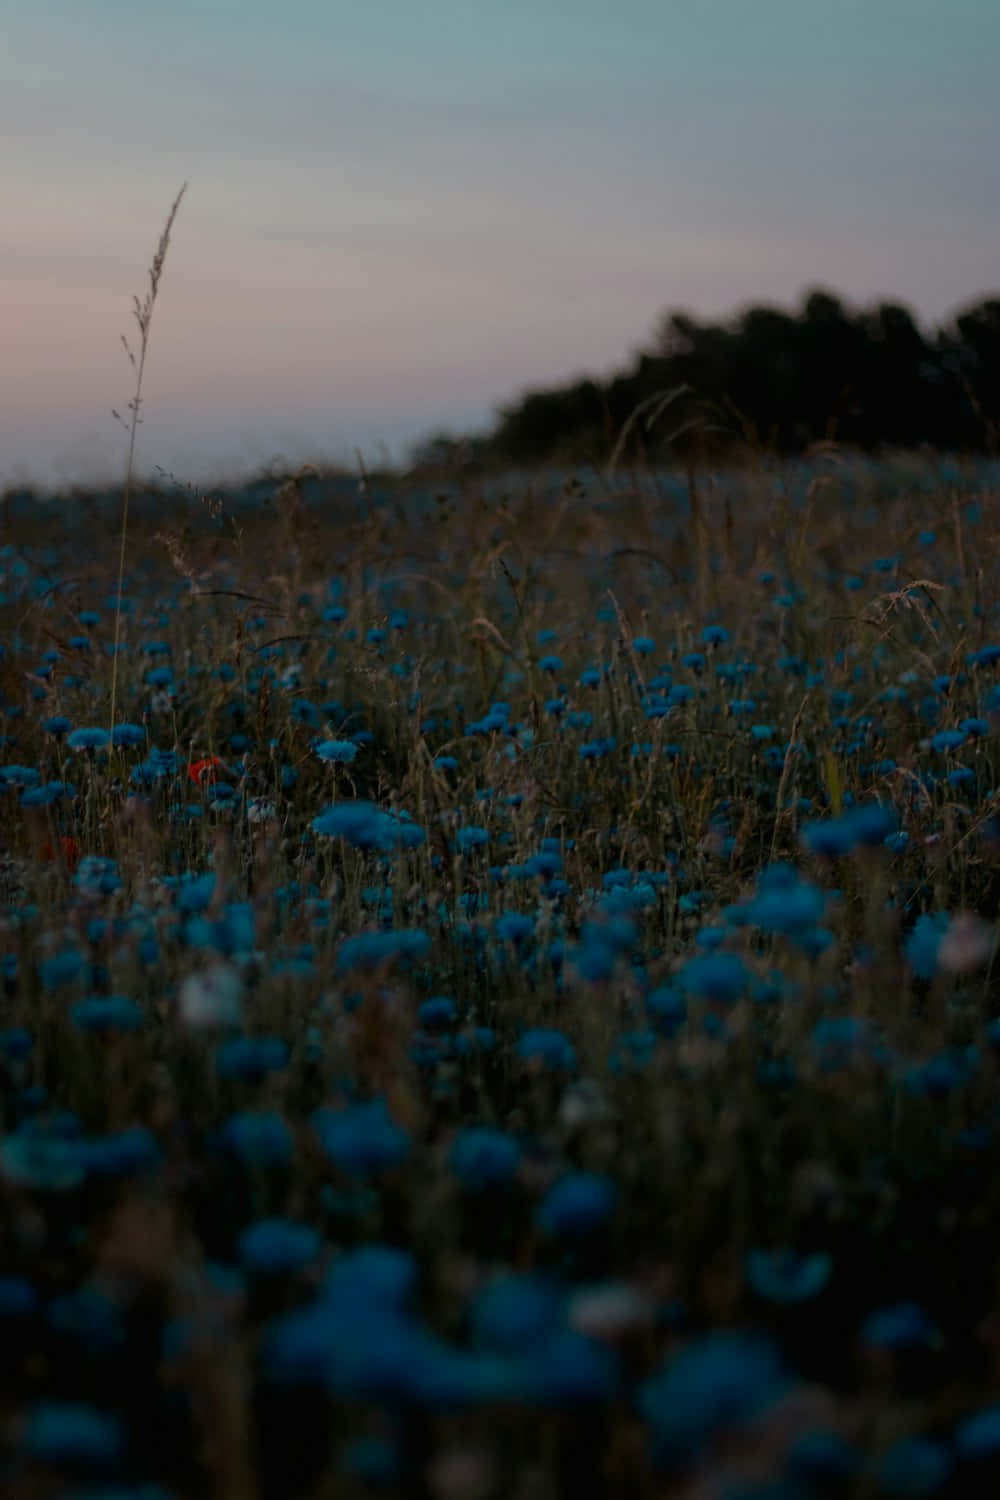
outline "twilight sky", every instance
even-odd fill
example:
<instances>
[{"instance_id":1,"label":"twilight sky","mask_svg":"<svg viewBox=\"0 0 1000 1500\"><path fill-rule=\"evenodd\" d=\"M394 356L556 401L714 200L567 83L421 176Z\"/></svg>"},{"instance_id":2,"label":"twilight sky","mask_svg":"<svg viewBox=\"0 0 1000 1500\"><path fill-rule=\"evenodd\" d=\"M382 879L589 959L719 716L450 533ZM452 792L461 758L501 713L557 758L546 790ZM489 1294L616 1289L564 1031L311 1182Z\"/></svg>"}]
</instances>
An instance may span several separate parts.
<instances>
[{"instance_id":1,"label":"twilight sky","mask_svg":"<svg viewBox=\"0 0 1000 1500\"><path fill-rule=\"evenodd\" d=\"M404 459L410 443L434 430L481 431L523 389L622 367L668 308L722 315L753 299L792 304L807 285L824 284L856 301L896 296L931 323L1000 284L1000 202L996 148L1000 8L977 0L606 0L506 0L495 6L440 0L175 0L159 9L123 0L39 0L5 14L0 62L0 138L5 166L0 245L0 483L120 480L128 441L109 408L125 411L133 378L119 335L137 336L131 312L174 195L187 178L152 325L136 465L147 475L159 464L191 484L247 473L279 453L291 461Z\"/></svg>"}]
</instances>

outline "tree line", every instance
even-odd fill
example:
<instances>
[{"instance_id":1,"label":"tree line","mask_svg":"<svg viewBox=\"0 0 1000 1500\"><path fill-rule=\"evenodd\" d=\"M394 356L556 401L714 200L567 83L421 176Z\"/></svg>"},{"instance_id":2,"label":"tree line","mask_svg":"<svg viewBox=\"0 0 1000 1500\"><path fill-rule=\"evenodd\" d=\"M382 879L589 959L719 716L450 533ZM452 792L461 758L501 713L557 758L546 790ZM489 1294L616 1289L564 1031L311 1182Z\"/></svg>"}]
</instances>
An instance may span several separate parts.
<instances>
[{"instance_id":1,"label":"tree line","mask_svg":"<svg viewBox=\"0 0 1000 1500\"><path fill-rule=\"evenodd\" d=\"M765 305L750 306L726 321L704 321L679 310L663 315L650 349L637 351L630 367L604 381L584 377L551 389L529 390L500 410L492 432L464 439L440 432L413 451L414 465L433 465L463 457L474 462L526 465L636 460L661 461L698 451L802 453L818 442L831 441L869 451L927 446L946 451L995 452L1000 444L1000 297L986 297L968 305L943 326L925 332L905 305L891 300L854 310L827 289L807 291L796 312Z\"/></svg>"}]
</instances>

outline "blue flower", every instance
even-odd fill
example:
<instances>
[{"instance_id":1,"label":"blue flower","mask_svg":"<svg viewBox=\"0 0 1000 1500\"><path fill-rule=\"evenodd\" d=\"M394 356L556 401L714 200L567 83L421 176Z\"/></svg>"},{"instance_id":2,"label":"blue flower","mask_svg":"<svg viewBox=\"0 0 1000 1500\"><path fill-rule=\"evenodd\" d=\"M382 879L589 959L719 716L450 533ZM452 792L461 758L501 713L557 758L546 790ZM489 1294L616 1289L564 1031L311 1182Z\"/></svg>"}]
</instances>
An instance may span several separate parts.
<instances>
[{"instance_id":1,"label":"blue flower","mask_svg":"<svg viewBox=\"0 0 1000 1500\"><path fill-rule=\"evenodd\" d=\"M930 749L941 752L959 748L966 740L966 733L959 729L942 730L935 733L930 740Z\"/></svg>"},{"instance_id":2,"label":"blue flower","mask_svg":"<svg viewBox=\"0 0 1000 1500\"><path fill-rule=\"evenodd\" d=\"M285 1166L291 1161L294 1150L293 1138L283 1118L275 1112L245 1112L233 1115L222 1129L221 1142L249 1166L260 1167Z\"/></svg>"},{"instance_id":3,"label":"blue flower","mask_svg":"<svg viewBox=\"0 0 1000 1500\"><path fill-rule=\"evenodd\" d=\"M495 929L497 937L501 942L510 942L516 946L523 943L533 936L535 928L534 920L524 914L516 912L505 912L497 920Z\"/></svg>"},{"instance_id":4,"label":"blue flower","mask_svg":"<svg viewBox=\"0 0 1000 1500\"><path fill-rule=\"evenodd\" d=\"M874 847L884 843L885 838L898 826L898 817L894 810L878 802L867 802L854 807L844 815L843 820L853 836L854 845Z\"/></svg>"},{"instance_id":5,"label":"blue flower","mask_svg":"<svg viewBox=\"0 0 1000 1500\"><path fill-rule=\"evenodd\" d=\"M577 970L582 978L589 983L599 983L609 981L614 973L617 961L617 947L608 937L605 931L594 924L589 925L575 953L574 959Z\"/></svg>"},{"instance_id":6,"label":"blue flower","mask_svg":"<svg viewBox=\"0 0 1000 1500\"><path fill-rule=\"evenodd\" d=\"M807 882L797 880L793 883L770 889L762 887L755 898L746 908L746 919L752 924L768 931L784 934L798 934L815 925L822 917L826 904L826 896L821 890Z\"/></svg>"},{"instance_id":7,"label":"blue flower","mask_svg":"<svg viewBox=\"0 0 1000 1500\"><path fill-rule=\"evenodd\" d=\"M410 1154L411 1138L390 1116L386 1102L382 1097L341 1109L322 1108L313 1115L313 1122L325 1153L336 1165L349 1174L363 1176L399 1165Z\"/></svg>"},{"instance_id":8,"label":"blue flower","mask_svg":"<svg viewBox=\"0 0 1000 1500\"><path fill-rule=\"evenodd\" d=\"M356 758L358 746L352 741L338 740L334 739L321 742L314 747L319 758L328 763L343 764L350 764Z\"/></svg>"},{"instance_id":9,"label":"blue flower","mask_svg":"<svg viewBox=\"0 0 1000 1500\"><path fill-rule=\"evenodd\" d=\"M358 849L388 852L395 849L415 848L425 841L425 832L404 816L385 811L366 801L342 801L334 804L312 820L312 831L323 835L341 837Z\"/></svg>"},{"instance_id":10,"label":"blue flower","mask_svg":"<svg viewBox=\"0 0 1000 1500\"><path fill-rule=\"evenodd\" d=\"M430 1029L449 1026L454 1023L457 1015L457 1008L454 1000L449 997L438 996L421 1003L418 1009L418 1018L421 1026Z\"/></svg>"},{"instance_id":11,"label":"blue flower","mask_svg":"<svg viewBox=\"0 0 1000 1500\"><path fill-rule=\"evenodd\" d=\"M83 1143L82 1154L88 1170L95 1174L110 1177L124 1177L156 1167L161 1159L160 1146L152 1132L141 1126L130 1126L108 1136Z\"/></svg>"},{"instance_id":12,"label":"blue flower","mask_svg":"<svg viewBox=\"0 0 1000 1500\"><path fill-rule=\"evenodd\" d=\"M524 1061L537 1060L554 1069L565 1068L571 1070L576 1067L576 1057L575 1050L567 1037L560 1031L553 1029L536 1028L527 1030L516 1045L517 1056Z\"/></svg>"},{"instance_id":13,"label":"blue flower","mask_svg":"<svg viewBox=\"0 0 1000 1500\"><path fill-rule=\"evenodd\" d=\"M375 931L359 933L343 940L338 951L337 968L339 973L347 973L360 969L375 969L391 961L418 962L425 957L430 947L430 939L422 928L393 930L388 932Z\"/></svg>"},{"instance_id":14,"label":"blue flower","mask_svg":"<svg viewBox=\"0 0 1000 1500\"><path fill-rule=\"evenodd\" d=\"M7 1135L0 1143L0 1173L15 1183L34 1191L49 1193L68 1192L80 1186L86 1177L86 1164L80 1141L32 1133L23 1126L17 1132Z\"/></svg>"},{"instance_id":15,"label":"blue flower","mask_svg":"<svg viewBox=\"0 0 1000 1500\"><path fill-rule=\"evenodd\" d=\"M520 1146L512 1137L490 1127L465 1127L455 1138L450 1157L451 1168L464 1187L478 1191L508 1181L517 1170L521 1157Z\"/></svg>"},{"instance_id":16,"label":"blue flower","mask_svg":"<svg viewBox=\"0 0 1000 1500\"><path fill-rule=\"evenodd\" d=\"M828 1284L832 1271L832 1258L826 1253L801 1254L787 1249L767 1250L749 1250L744 1261L747 1281L753 1290L766 1300L780 1304L798 1303L816 1297Z\"/></svg>"},{"instance_id":17,"label":"blue flower","mask_svg":"<svg viewBox=\"0 0 1000 1500\"><path fill-rule=\"evenodd\" d=\"M35 786L40 780L40 774L37 769L13 764L0 766L0 788L7 786L18 788L29 788Z\"/></svg>"},{"instance_id":18,"label":"blue flower","mask_svg":"<svg viewBox=\"0 0 1000 1500\"><path fill-rule=\"evenodd\" d=\"M605 737L593 741L582 743L578 748L578 755L581 760L590 761L601 759L616 749L616 740L612 737Z\"/></svg>"},{"instance_id":19,"label":"blue flower","mask_svg":"<svg viewBox=\"0 0 1000 1500\"><path fill-rule=\"evenodd\" d=\"M481 720L470 722L466 727L465 733L467 737L473 737L477 735L487 736L492 734L505 732L508 727L508 714L494 706Z\"/></svg>"},{"instance_id":20,"label":"blue flower","mask_svg":"<svg viewBox=\"0 0 1000 1500\"><path fill-rule=\"evenodd\" d=\"M930 1098L942 1098L954 1092L965 1080L968 1071L960 1059L946 1053L942 1053L912 1065L903 1072L903 1084L908 1092Z\"/></svg>"},{"instance_id":21,"label":"blue flower","mask_svg":"<svg viewBox=\"0 0 1000 1500\"><path fill-rule=\"evenodd\" d=\"M75 1291L54 1299L48 1308L48 1326L57 1334L85 1345L90 1350L108 1351L123 1348L128 1341L121 1306L112 1296L95 1285L84 1284Z\"/></svg>"},{"instance_id":22,"label":"blue flower","mask_svg":"<svg viewBox=\"0 0 1000 1500\"><path fill-rule=\"evenodd\" d=\"M815 927L796 934L794 938L795 946L814 962L834 943L834 934L827 928Z\"/></svg>"},{"instance_id":23,"label":"blue flower","mask_svg":"<svg viewBox=\"0 0 1000 1500\"><path fill-rule=\"evenodd\" d=\"M857 1449L837 1433L819 1428L806 1432L794 1441L786 1455L786 1466L793 1483L802 1482L806 1487L806 1494L837 1494L837 1485L843 1485L856 1472L860 1461Z\"/></svg>"},{"instance_id":24,"label":"blue flower","mask_svg":"<svg viewBox=\"0 0 1000 1500\"><path fill-rule=\"evenodd\" d=\"M139 1029L143 1023L142 1011L135 1002L123 996L104 996L94 995L77 1002L71 1009L71 1018L78 1031L131 1031Z\"/></svg>"},{"instance_id":25,"label":"blue flower","mask_svg":"<svg viewBox=\"0 0 1000 1500\"><path fill-rule=\"evenodd\" d=\"M70 948L43 960L39 967L40 976L42 987L47 990L54 990L70 984L81 974L84 964L84 957L80 950Z\"/></svg>"},{"instance_id":26,"label":"blue flower","mask_svg":"<svg viewBox=\"0 0 1000 1500\"><path fill-rule=\"evenodd\" d=\"M466 1056L491 1051L495 1045L495 1033L491 1027L477 1027L469 1032L464 1032L456 1038L456 1051L459 1056Z\"/></svg>"},{"instance_id":27,"label":"blue flower","mask_svg":"<svg viewBox=\"0 0 1000 1500\"><path fill-rule=\"evenodd\" d=\"M350 1294L326 1299L290 1314L272 1330L264 1357L270 1379L319 1382L338 1398L417 1403L423 1406L455 1408L513 1396L510 1364L494 1356L457 1350L397 1310L375 1303L363 1285L350 1288Z\"/></svg>"},{"instance_id":28,"label":"blue flower","mask_svg":"<svg viewBox=\"0 0 1000 1500\"><path fill-rule=\"evenodd\" d=\"M539 1227L544 1234L558 1236L585 1233L602 1225L610 1218L615 1202L614 1184L606 1177L592 1172L574 1171L563 1176L550 1187L539 1206L536 1218Z\"/></svg>"},{"instance_id":29,"label":"blue flower","mask_svg":"<svg viewBox=\"0 0 1000 1500\"><path fill-rule=\"evenodd\" d=\"M198 914L204 912L211 903L215 892L216 877L213 872L201 875L185 874L177 887L175 902L177 910L186 914Z\"/></svg>"},{"instance_id":30,"label":"blue flower","mask_svg":"<svg viewBox=\"0 0 1000 1500\"><path fill-rule=\"evenodd\" d=\"M911 1436L897 1441L881 1455L876 1467L876 1475L880 1493L895 1497L919 1497L932 1495L941 1489L952 1470L952 1459L945 1445L921 1436Z\"/></svg>"},{"instance_id":31,"label":"blue flower","mask_svg":"<svg viewBox=\"0 0 1000 1500\"><path fill-rule=\"evenodd\" d=\"M466 826L458 829L455 836L455 844L458 852L464 854L473 849L485 846L489 840L489 835L486 829L476 826Z\"/></svg>"},{"instance_id":32,"label":"blue flower","mask_svg":"<svg viewBox=\"0 0 1000 1500\"><path fill-rule=\"evenodd\" d=\"M360 1301L381 1311L402 1312L410 1302L416 1289L418 1276L416 1263L410 1253L395 1247L369 1244L341 1255L331 1265L324 1284L324 1297L347 1304Z\"/></svg>"},{"instance_id":33,"label":"blue flower","mask_svg":"<svg viewBox=\"0 0 1000 1500\"><path fill-rule=\"evenodd\" d=\"M955 1429L955 1446L961 1458L968 1460L977 1460L1000 1455L1000 1405L993 1405L981 1409L964 1418Z\"/></svg>"},{"instance_id":34,"label":"blue flower","mask_svg":"<svg viewBox=\"0 0 1000 1500\"><path fill-rule=\"evenodd\" d=\"M869 1316L862 1327L862 1342L872 1347L896 1351L931 1346L940 1343L940 1334L920 1307L910 1302L903 1302L876 1311Z\"/></svg>"},{"instance_id":35,"label":"blue flower","mask_svg":"<svg viewBox=\"0 0 1000 1500\"><path fill-rule=\"evenodd\" d=\"M15 1276L1 1276L0 1281L0 1320L22 1318L30 1315L38 1308L38 1295L33 1285L24 1278Z\"/></svg>"},{"instance_id":36,"label":"blue flower","mask_svg":"<svg viewBox=\"0 0 1000 1500\"><path fill-rule=\"evenodd\" d=\"M671 986L662 986L650 992L646 997L646 1007L649 1018L658 1033L669 1038L677 1032L687 1019L688 1005L686 996L679 990Z\"/></svg>"},{"instance_id":37,"label":"blue flower","mask_svg":"<svg viewBox=\"0 0 1000 1500\"><path fill-rule=\"evenodd\" d=\"M64 798L73 798L76 794L76 789L73 784L60 781L53 781L41 786L28 787L22 794L20 801L21 806L48 806Z\"/></svg>"},{"instance_id":38,"label":"blue flower","mask_svg":"<svg viewBox=\"0 0 1000 1500\"><path fill-rule=\"evenodd\" d=\"M736 954L725 952L716 952L694 957L685 964L676 977L677 983L688 992L717 1003L732 1004L744 993L749 982L750 974L742 958Z\"/></svg>"},{"instance_id":39,"label":"blue flower","mask_svg":"<svg viewBox=\"0 0 1000 1500\"><path fill-rule=\"evenodd\" d=\"M668 1358L660 1373L642 1383L638 1396L639 1411L651 1429L657 1458L670 1465L686 1464L699 1458L707 1443L722 1429L748 1421L787 1392L790 1385L774 1345L760 1335L729 1331L709 1334Z\"/></svg>"},{"instance_id":40,"label":"blue flower","mask_svg":"<svg viewBox=\"0 0 1000 1500\"><path fill-rule=\"evenodd\" d=\"M276 1037L246 1038L240 1037L221 1043L216 1051L215 1058L216 1071L219 1077L230 1079L240 1078L258 1082L272 1072L279 1071L287 1065L289 1058L289 1046L283 1039Z\"/></svg>"},{"instance_id":41,"label":"blue flower","mask_svg":"<svg viewBox=\"0 0 1000 1500\"><path fill-rule=\"evenodd\" d=\"M29 1409L20 1444L23 1452L41 1464L64 1467L105 1468L119 1459L123 1444L119 1420L89 1405L41 1401Z\"/></svg>"},{"instance_id":42,"label":"blue flower","mask_svg":"<svg viewBox=\"0 0 1000 1500\"><path fill-rule=\"evenodd\" d=\"M72 882L77 889L88 896L109 895L120 889L122 882L117 872L116 862L109 857L92 855L86 855L81 859Z\"/></svg>"},{"instance_id":43,"label":"blue flower","mask_svg":"<svg viewBox=\"0 0 1000 1500\"><path fill-rule=\"evenodd\" d=\"M25 1027L11 1027L0 1031L0 1053L9 1061L21 1061L30 1056L34 1046L32 1035Z\"/></svg>"},{"instance_id":44,"label":"blue flower","mask_svg":"<svg viewBox=\"0 0 1000 1500\"><path fill-rule=\"evenodd\" d=\"M826 1071L834 1070L860 1053L868 1053L874 1050L877 1044L877 1039L869 1023L863 1018L851 1016L830 1016L819 1019L813 1028L811 1036L811 1048L820 1066Z\"/></svg>"},{"instance_id":45,"label":"blue flower","mask_svg":"<svg viewBox=\"0 0 1000 1500\"><path fill-rule=\"evenodd\" d=\"M609 1068L616 1073L642 1071L651 1061L656 1051L657 1033L652 1030L637 1030L620 1033L609 1055Z\"/></svg>"},{"instance_id":46,"label":"blue flower","mask_svg":"<svg viewBox=\"0 0 1000 1500\"><path fill-rule=\"evenodd\" d=\"M514 1353L531 1348L557 1328L560 1311L560 1299L552 1284L534 1273L506 1274L489 1283L477 1296L472 1305L470 1317L472 1337L476 1345L504 1353Z\"/></svg>"},{"instance_id":47,"label":"blue flower","mask_svg":"<svg viewBox=\"0 0 1000 1500\"><path fill-rule=\"evenodd\" d=\"M99 727L84 727L72 731L69 735L67 743L71 750L90 750L107 748L109 740L109 734L107 730Z\"/></svg>"},{"instance_id":48,"label":"blue flower","mask_svg":"<svg viewBox=\"0 0 1000 1500\"><path fill-rule=\"evenodd\" d=\"M261 1275L280 1275L298 1271L317 1258L322 1247L322 1238L314 1228L285 1219L275 1218L256 1221L243 1232L239 1241L240 1258L247 1271Z\"/></svg>"},{"instance_id":49,"label":"blue flower","mask_svg":"<svg viewBox=\"0 0 1000 1500\"><path fill-rule=\"evenodd\" d=\"M114 726L111 737L112 746L119 747L134 748L146 744L146 731L141 726L130 723L120 723Z\"/></svg>"},{"instance_id":50,"label":"blue flower","mask_svg":"<svg viewBox=\"0 0 1000 1500\"><path fill-rule=\"evenodd\" d=\"M614 1395L620 1379L620 1366L616 1353L570 1328L556 1327L552 1332L524 1350L520 1357L511 1362L512 1389L510 1397L542 1406L573 1404L585 1402L606 1402Z\"/></svg>"},{"instance_id":51,"label":"blue flower","mask_svg":"<svg viewBox=\"0 0 1000 1500\"><path fill-rule=\"evenodd\" d=\"M908 963L914 974L922 980L931 980L937 971L938 955L942 940L950 924L948 913L926 913L919 917L904 943L904 952Z\"/></svg>"}]
</instances>

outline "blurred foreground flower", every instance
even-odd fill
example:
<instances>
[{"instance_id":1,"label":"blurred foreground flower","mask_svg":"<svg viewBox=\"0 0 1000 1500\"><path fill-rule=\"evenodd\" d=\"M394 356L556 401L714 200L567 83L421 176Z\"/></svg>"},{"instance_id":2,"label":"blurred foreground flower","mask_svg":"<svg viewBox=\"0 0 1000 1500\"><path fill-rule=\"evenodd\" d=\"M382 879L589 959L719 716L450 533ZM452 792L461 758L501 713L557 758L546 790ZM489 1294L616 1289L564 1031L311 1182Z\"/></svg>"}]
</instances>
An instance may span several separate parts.
<instances>
[{"instance_id":1,"label":"blurred foreground flower","mask_svg":"<svg viewBox=\"0 0 1000 1500\"><path fill-rule=\"evenodd\" d=\"M955 913L941 938L937 950L937 966L949 973L959 975L972 972L986 964L991 958L996 941L995 928L970 912Z\"/></svg>"},{"instance_id":2,"label":"blurred foreground flower","mask_svg":"<svg viewBox=\"0 0 1000 1500\"><path fill-rule=\"evenodd\" d=\"M124 1446L118 1420L90 1406L42 1401L30 1409L21 1440L21 1449L27 1456L44 1465L86 1473L105 1470L113 1466Z\"/></svg>"},{"instance_id":3,"label":"blurred foreground flower","mask_svg":"<svg viewBox=\"0 0 1000 1500\"><path fill-rule=\"evenodd\" d=\"M683 1467L698 1461L713 1438L730 1427L750 1421L789 1390L790 1382L774 1345L761 1335L733 1331L708 1334L668 1358L660 1373L645 1381L639 1388L639 1410L651 1430L656 1458L670 1467Z\"/></svg>"},{"instance_id":4,"label":"blurred foreground flower","mask_svg":"<svg viewBox=\"0 0 1000 1500\"><path fill-rule=\"evenodd\" d=\"M225 1028L238 1026L242 1018L243 984L236 970L225 964L218 964L205 971L189 975L182 985L179 994L180 1016L184 1023L193 1028Z\"/></svg>"}]
</instances>

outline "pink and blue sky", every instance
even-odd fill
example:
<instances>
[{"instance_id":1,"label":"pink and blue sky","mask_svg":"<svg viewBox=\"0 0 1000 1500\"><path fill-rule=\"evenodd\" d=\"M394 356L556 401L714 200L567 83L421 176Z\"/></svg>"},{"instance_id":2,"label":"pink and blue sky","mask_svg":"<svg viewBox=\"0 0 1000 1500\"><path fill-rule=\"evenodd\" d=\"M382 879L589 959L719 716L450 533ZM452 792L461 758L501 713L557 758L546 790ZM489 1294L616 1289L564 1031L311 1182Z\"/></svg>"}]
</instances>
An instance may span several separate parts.
<instances>
[{"instance_id":1,"label":"pink and blue sky","mask_svg":"<svg viewBox=\"0 0 1000 1500\"><path fill-rule=\"evenodd\" d=\"M192 484L250 472L280 453L289 461L403 460L411 443L435 430L481 431L520 390L622 367L668 308L720 316L751 300L792 304L806 286L823 284L858 302L891 295L935 323L975 296L1000 289L1000 207L996 155L1000 8L975 0L558 0L508 0L494 6L438 0L175 0L160 9L116 0L40 0L5 17L0 70L0 119L5 167L0 246L0 483L116 482L123 474L127 438L109 410L124 410L133 385L119 334L137 335L130 312L175 193L188 179L154 316L136 459L142 474L159 465Z\"/></svg>"}]
</instances>

